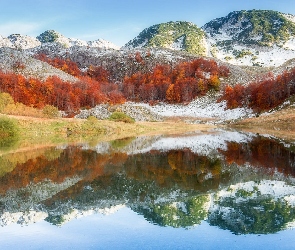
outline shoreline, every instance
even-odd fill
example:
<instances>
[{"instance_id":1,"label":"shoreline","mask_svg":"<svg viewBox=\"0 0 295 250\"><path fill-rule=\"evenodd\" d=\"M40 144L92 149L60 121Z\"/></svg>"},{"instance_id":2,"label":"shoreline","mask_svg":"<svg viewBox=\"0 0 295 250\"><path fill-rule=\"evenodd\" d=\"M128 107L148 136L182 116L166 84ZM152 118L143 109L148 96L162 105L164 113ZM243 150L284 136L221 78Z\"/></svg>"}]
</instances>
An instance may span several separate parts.
<instances>
[{"instance_id":1,"label":"shoreline","mask_svg":"<svg viewBox=\"0 0 295 250\"><path fill-rule=\"evenodd\" d=\"M295 128L294 117L288 116L288 119L280 119L280 122L271 122L277 115L259 117L244 119L231 124L222 124L218 125L206 124L189 124L184 122L179 119L168 119L162 122L142 122L128 123L105 120L92 120L72 118L58 118L54 119L44 118L38 118L26 116L16 116L0 114L0 117L8 117L16 120L20 129L20 135L18 140L13 146L8 148L15 149L24 149L56 145L65 143L70 144L84 143L87 142L93 144L105 141L111 141L124 138L142 136L165 135L180 134L192 132L200 132L207 133L216 128L229 129L233 129L242 132L273 136L279 139L291 142L295 142ZM10 150L0 148L0 152ZM290 126L290 122L294 122L294 127Z\"/></svg>"},{"instance_id":2,"label":"shoreline","mask_svg":"<svg viewBox=\"0 0 295 250\"><path fill-rule=\"evenodd\" d=\"M31 146L33 147L37 145L47 145L67 143L79 143L86 142L93 143L105 141L110 141L129 137L144 136L160 135L179 134L189 132L207 132L212 129L217 128L215 125L201 124L189 124L182 122L167 121L161 122L142 122L128 123L105 120L92 120L72 118L62 118L52 119L18 116L4 115L0 114L0 117L7 117L16 120L19 127L20 133L17 143L18 147L23 147L27 148Z\"/></svg>"}]
</instances>

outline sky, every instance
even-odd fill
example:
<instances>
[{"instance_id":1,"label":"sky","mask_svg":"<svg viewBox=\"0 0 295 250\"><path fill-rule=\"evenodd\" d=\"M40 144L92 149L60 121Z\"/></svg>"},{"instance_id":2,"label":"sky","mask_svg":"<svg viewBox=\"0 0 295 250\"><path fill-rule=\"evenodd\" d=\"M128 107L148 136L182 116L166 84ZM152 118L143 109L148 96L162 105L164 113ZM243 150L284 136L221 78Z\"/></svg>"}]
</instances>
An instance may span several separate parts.
<instances>
[{"instance_id":1,"label":"sky","mask_svg":"<svg viewBox=\"0 0 295 250\"><path fill-rule=\"evenodd\" d=\"M155 24L172 21L188 21L194 23L200 27L213 19L226 16L231 11L259 9L264 10L274 10L295 15L295 0L248 0L244 1L232 0L140 0L137 1L133 0L0 0L0 35L6 37L12 34L18 34L27 35L35 37L47 30L55 30L60 33L69 38L76 38L89 41L101 38L109 41L119 46L123 45L138 35L142 30Z\"/></svg>"}]
</instances>

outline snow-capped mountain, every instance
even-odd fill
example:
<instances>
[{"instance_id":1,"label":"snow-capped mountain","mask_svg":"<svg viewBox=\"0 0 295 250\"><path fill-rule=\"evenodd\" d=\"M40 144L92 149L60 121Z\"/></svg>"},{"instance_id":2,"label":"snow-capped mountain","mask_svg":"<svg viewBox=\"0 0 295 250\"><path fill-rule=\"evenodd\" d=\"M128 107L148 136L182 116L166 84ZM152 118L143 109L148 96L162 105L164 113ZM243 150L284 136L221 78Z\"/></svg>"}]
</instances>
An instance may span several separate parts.
<instances>
[{"instance_id":1,"label":"snow-capped mountain","mask_svg":"<svg viewBox=\"0 0 295 250\"><path fill-rule=\"evenodd\" d=\"M206 24L201 28L207 33L208 45L210 51L209 55L231 63L239 65L258 66L278 66L295 57L295 16L274 11L258 10L252 10L250 11L236 11L230 13L225 17L215 19Z\"/></svg>"},{"instance_id":2,"label":"snow-capped mountain","mask_svg":"<svg viewBox=\"0 0 295 250\"><path fill-rule=\"evenodd\" d=\"M17 34L13 34L7 37L7 38L0 35L0 47L5 47L12 48L20 50L25 50L35 48L40 46L44 44L54 44L58 43L67 48L74 46L81 46L97 48L102 49L111 49L118 50L120 47L112 43L103 39L98 39L94 41L86 41L78 39L72 38L68 38L58 32L51 30L47 30L35 38L30 36Z\"/></svg>"},{"instance_id":3,"label":"snow-capped mountain","mask_svg":"<svg viewBox=\"0 0 295 250\"><path fill-rule=\"evenodd\" d=\"M139 35L122 47L124 49L132 49L156 47L167 48L172 50L185 51L191 54L214 57L226 62L238 65L257 66L278 66L295 57L295 16L274 11L266 10L251 10L249 11L235 11L230 13L225 17L218 18L211 21L206 24L200 29L194 24L187 22L171 22L154 25L143 30Z\"/></svg>"},{"instance_id":4,"label":"snow-capped mountain","mask_svg":"<svg viewBox=\"0 0 295 250\"><path fill-rule=\"evenodd\" d=\"M72 38L67 38L61 34L53 30L48 30L37 36L37 38L42 44L47 43L59 43L65 46L65 47L78 46L83 46L99 48L104 49L114 49L118 51L119 47L112 43L103 39L99 39L94 41L86 41L78 39Z\"/></svg>"},{"instance_id":5,"label":"snow-capped mountain","mask_svg":"<svg viewBox=\"0 0 295 250\"><path fill-rule=\"evenodd\" d=\"M41 42L37 39L36 38L25 35L15 34L11 34L13 35L8 36L8 38L12 44L13 44L16 49L28 49L42 45L41 44Z\"/></svg>"},{"instance_id":6,"label":"snow-capped mountain","mask_svg":"<svg viewBox=\"0 0 295 250\"><path fill-rule=\"evenodd\" d=\"M82 70L92 65L102 66L111 73L111 80L121 81L125 75L129 75L138 71L149 72L156 64L168 64L172 66L181 61L192 60L200 56L209 56L225 62L231 73L229 78L233 78L238 75L239 79L232 79L231 83L246 83L255 78L236 65L247 66L281 66L289 60L295 58L295 16L274 11L252 10L250 11L239 11L231 12L225 17L215 19L204 25L202 29L192 23L182 21L157 24L145 29L136 37L121 48L105 40L86 41L67 37L53 30L47 30L35 38L26 35L14 34L7 37L0 36L0 46L18 50L27 55L32 56L43 53L52 58L58 57L75 61ZM146 64L142 64L135 59L136 53L140 53ZM7 68L4 57L1 68Z\"/></svg>"},{"instance_id":7,"label":"snow-capped mountain","mask_svg":"<svg viewBox=\"0 0 295 250\"><path fill-rule=\"evenodd\" d=\"M192 54L202 55L206 55L207 53L205 34L203 31L194 24L189 22L177 21L179 22L170 22L158 24L152 26L143 30L139 35L122 47L124 49L146 48L153 47L157 47L181 51L186 51Z\"/></svg>"}]
</instances>

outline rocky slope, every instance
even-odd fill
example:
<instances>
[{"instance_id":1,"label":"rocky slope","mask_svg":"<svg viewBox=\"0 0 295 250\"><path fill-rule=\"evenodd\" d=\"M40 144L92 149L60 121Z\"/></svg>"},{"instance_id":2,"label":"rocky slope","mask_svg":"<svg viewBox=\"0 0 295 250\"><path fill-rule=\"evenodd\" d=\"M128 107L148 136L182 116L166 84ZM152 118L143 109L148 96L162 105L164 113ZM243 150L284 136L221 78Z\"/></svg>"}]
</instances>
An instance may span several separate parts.
<instances>
[{"instance_id":1,"label":"rocky slope","mask_svg":"<svg viewBox=\"0 0 295 250\"><path fill-rule=\"evenodd\" d=\"M14 72L23 75L27 78L31 77L36 78L43 80L51 76L57 76L61 79L66 81L74 82L78 80L74 77L44 62L35 59L23 52L10 48L0 48L0 70L7 72Z\"/></svg>"},{"instance_id":2,"label":"rocky slope","mask_svg":"<svg viewBox=\"0 0 295 250\"><path fill-rule=\"evenodd\" d=\"M278 66L295 57L295 16L274 11L258 10L253 10L249 11L236 11L230 13L225 17L215 19L204 25L202 28L206 32L210 49L210 55L233 64L242 65L273 66Z\"/></svg>"},{"instance_id":3,"label":"rocky slope","mask_svg":"<svg viewBox=\"0 0 295 250\"><path fill-rule=\"evenodd\" d=\"M60 44L54 43L48 43L25 51L32 56L42 53L52 58L57 57L70 60L76 62L81 69L87 69L90 65L101 66L109 72L112 81L122 81L126 75L129 76L139 71L144 73L151 72L156 65L161 64L166 64L172 67L181 62L186 61L190 61L198 58L201 56L190 54L184 51L174 51L170 49L158 48L141 48L126 50L127 49L119 50L105 50L97 48L81 46L74 46L66 48ZM228 78L221 79L222 84L233 84L240 83L245 84L255 79L258 74L265 72L263 69L255 67L242 68L238 66L216 59L218 64L226 65L230 70L230 74ZM145 63L138 61L137 56L138 54Z\"/></svg>"}]
</instances>

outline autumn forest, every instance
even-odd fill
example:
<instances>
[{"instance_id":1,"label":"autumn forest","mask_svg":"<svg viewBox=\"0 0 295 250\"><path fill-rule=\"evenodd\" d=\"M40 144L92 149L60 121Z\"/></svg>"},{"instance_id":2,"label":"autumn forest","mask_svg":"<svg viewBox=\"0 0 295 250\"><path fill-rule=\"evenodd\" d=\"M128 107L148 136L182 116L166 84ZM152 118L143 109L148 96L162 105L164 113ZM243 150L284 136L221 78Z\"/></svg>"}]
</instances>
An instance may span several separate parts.
<instances>
[{"instance_id":1,"label":"autumn forest","mask_svg":"<svg viewBox=\"0 0 295 250\"><path fill-rule=\"evenodd\" d=\"M44 54L38 54L35 57L77 78L76 82L67 82L62 80L55 76L50 77L43 81L36 78L27 79L22 75L10 72L0 72L0 91L5 92L10 94L15 102L20 103L37 108L42 108L46 105L51 105L69 113L73 113L82 108L90 108L102 103L119 104L129 101L140 102L144 102L152 104L159 102L176 103L188 103L197 97L204 96L209 91L222 91L222 95L218 101L226 100L228 109L246 106L252 108L257 111L268 110L280 104L286 99L295 93L295 68L289 71L275 77L271 74L266 74L258 80L249 84L246 86L238 83L233 86L228 85L224 87L221 83L220 78L225 78L229 76L230 72L226 66L218 65L215 60L201 58L186 62L181 62L174 66L162 64L157 65L148 73L139 71L130 75L126 75L121 81L112 82L109 71L100 66L94 66L90 65L86 70L81 70L76 63L68 59L54 58L50 58ZM134 56L136 63L144 65L145 61L138 51ZM14 66L20 70L25 67L23 64L19 63Z\"/></svg>"}]
</instances>

